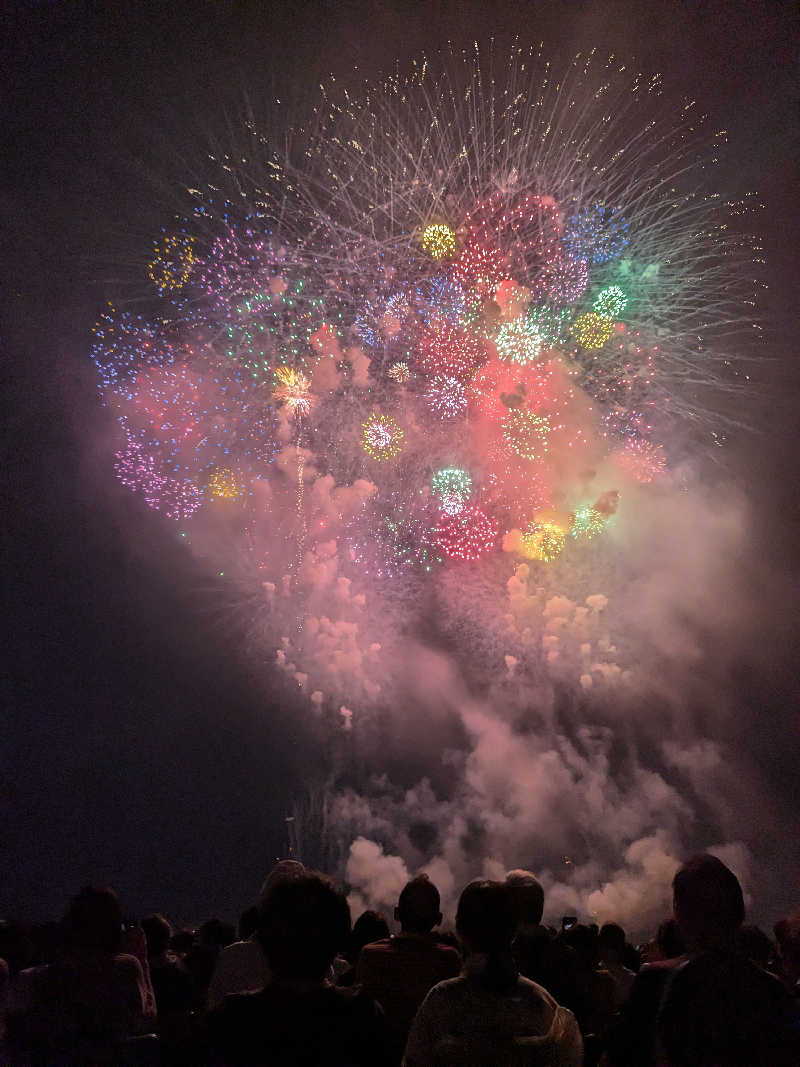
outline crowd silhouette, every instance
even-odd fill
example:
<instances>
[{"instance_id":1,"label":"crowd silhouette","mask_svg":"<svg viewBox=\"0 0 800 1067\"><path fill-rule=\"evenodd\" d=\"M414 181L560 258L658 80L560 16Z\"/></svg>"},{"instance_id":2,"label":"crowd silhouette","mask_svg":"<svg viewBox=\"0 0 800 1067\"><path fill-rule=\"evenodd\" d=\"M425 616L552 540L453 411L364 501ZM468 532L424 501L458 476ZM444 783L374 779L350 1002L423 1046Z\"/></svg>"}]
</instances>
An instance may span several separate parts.
<instances>
[{"instance_id":1,"label":"crowd silhouette","mask_svg":"<svg viewBox=\"0 0 800 1067\"><path fill-rule=\"evenodd\" d=\"M285 1067L446 1067L517 1067L798 1067L800 1063L800 913L777 922L773 940L758 928L744 925L744 899L738 879L719 859L705 853L688 859L673 878L674 916L665 919L652 941L634 948L616 922L599 927L566 916L559 931L543 925L544 891L532 872L512 869L503 882L475 880L462 889L453 933L443 932L438 888L423 874L404 886L393 914L400 931L392 936L385 915L364 911L353 924L346 896L332 879L293 860L280 861L268 876L258 902L243 911L237 927L214 918L193 929L175 931L161 914L126 925L114 890L86 887L73 899L62 921L31 926L0 922L0 1062L10 1065L115 1065L133 1067L281 1065Z\"/></svg>"}]
</instances>

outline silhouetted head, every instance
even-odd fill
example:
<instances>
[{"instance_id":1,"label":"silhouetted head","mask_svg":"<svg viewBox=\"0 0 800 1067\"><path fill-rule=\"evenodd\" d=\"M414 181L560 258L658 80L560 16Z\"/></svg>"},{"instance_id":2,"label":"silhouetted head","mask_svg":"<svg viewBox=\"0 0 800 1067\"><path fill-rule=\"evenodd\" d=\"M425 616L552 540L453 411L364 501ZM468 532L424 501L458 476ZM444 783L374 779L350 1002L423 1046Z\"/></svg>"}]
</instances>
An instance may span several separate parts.
<instances>
[{"instance_id":1,"label":"silhouetted head","mask_svg":"<svg viewBox=\"0 0 800 1067\"><path fill-rule=\"evenodd\" d=\"M157 914L144 918L141 923L146 938L148 957L154 957L159 956L165 952L169 946L172 935L172 930L170 924L163 915Z\"/></svg>"},{"instance_id":2,"label":"silhouetted head","mask_svg":"<svg viewBox=\"0 0 800 1067\"><path fill-rule=\"evenodd\" d=\"M740 883L734 874L721 860L709 854L698 854L690 859L679 869L673 881L673 901L675 914L682 937L690 949L712 948L732 944L736 932L744 918L744 902Z\"/></svg>"},{"instance_id":3,"label":"silhouetted head","mask_svg":"<svg viewBox=\"0 0 800 1067\"><path fill-rule=\"evenodd\" d=\"M232 943L236 937L236 929L233 924L215 917L203 922L198 929L198 940L201 945L211 948L222 948Z\"/></svg>"},{"instance_id":4,"label":"silhouetted head","mask_svg":"<svg viewBox=\"0 0 800 1067\"><path fill-rule=\"evenodd\" d=\"M597 961L599 948L597 930L586 924L576 924L569 929L562 932L561 937L575 952L578 960L584 967L593 968Z\"/></svg>"},{"instance_id":5,"label":"silhouetted head","mask_svg":"<svg viewBox=\"0 0 800 1067\"><path fill-rule=\"evenodd\" d=\"M684 954L686 947L675 917L666 920L659 926L656 939L659 951L664 959L676 958Z\"/></svg>"},{"instance_id":6,"label":"silhouetted head","mask_svg":"<svg viewBox=\"0 0 800 1067\"><path fill-rule=\"evenodd\" d=\"M72 947L113 952L119 951L122 932L122 913L117 894L110 888L96 888L87 886L73 899L64 920L65 933L68 942Z\"/></svg>"},{"instance_id":7,"label":"silhouetted head","mask_svg":"<svg viewBox=\"0 0 800 1067\"><path fill-rule=\"evenodd\" d=\"M442 921L439 891L425 874L416 877L406 884L400 894L395 912L395 917L404 932L427 934Z\"/></svg>"},{"instance_id":8,"label":"silhouetted head","mask_svg":"<svg viewBox=\"0 0 800 1067\"><path fill-rule=\"evenodd\" d=\"M495 993L509 993L515 986L519 975L510 948L518 924L509 887L504 883L478 880L470 883L461 893L456 916L456 927L464 948L466 970L471 978Z\"/></svg>"},{"instance_id":9,"label":"silhouetted head","mask_svg":"<svg viewBox=\"0 0 800 1067\"><path fill-rule=\"evenodd\" d=\"M456 917L456 928L468 951L474 953L495 953L509 950L515 932L516 918L510 892L506 884L491 881L477 880L468 884L460 896Z\"/></svg>"},{"instance_id":10,"label":"silhouetted head","mask_svg":"<svg viewBox=\"0 0 800 1067\"><path fill-rule=\"evenodd\" d=\"M278 861L268 875L262 886L259 899L259 907L273 885L280 881L302 876L306 869L300 861L288 859Z\"/></svg>"},{"instance_id":11,"label":"silhouetted head","mask_svg":"<svg viewBox=\"0 0 800 1067\"><path fill-rule=\"evenodd\" d=\"M621 962L625 953L625 930L616 923L608 923L603 925L599 932L598 939L598 947L601 958L606 962L616 963Z\"/></svg>"},{"instance_id":12,"label":"silhouetted head","mask_svg":"<svg viewBox=\"0 0 800 1067\"><path fill-rule=\"evenodd\" d=\"M237 930L238 938L243 941L249 939L256 931L258 926L259 910L257 905L252 905L241 913L238 923Z\"/></svg>"},{"instance_id":13,"label":"silhouetted head","mask_svg":"<svg viewBox=\"0 0 800 1067\"><path fill-rule=\"evenodd\" d=\"M305 871L302 875L276 881L266 895L260 910L259 937L275 979L281 981L322 982L335 955L346 948L350 931L350 911L345 896L332 880L319 873Z\"/></svg>"},{"instance_id":14,"label":"silhouetted head","mask_svg":"<svg viewBox=\"0 0 800 1067\"><path fill-rule=\"evenodd\" d=\"M521 869L515 869L506 874L506 884L509 888L518 923L528 925L539 925L542 919L544 900L544 891L539 881L531 872Z\"/></svg>"},{"instance_id":15,"label":"silhouetted head","mask_svg":"<svg viewBox=\"0 0 800 1067\"><path fill-rule=\"evenodd\" d=\"M389 937L389 926L384 916L379 912L372 910L367 910L360 915L353 925L351 936L350 935L348 958L354 963L364 945Z\"/></svg>"}]
</instances>

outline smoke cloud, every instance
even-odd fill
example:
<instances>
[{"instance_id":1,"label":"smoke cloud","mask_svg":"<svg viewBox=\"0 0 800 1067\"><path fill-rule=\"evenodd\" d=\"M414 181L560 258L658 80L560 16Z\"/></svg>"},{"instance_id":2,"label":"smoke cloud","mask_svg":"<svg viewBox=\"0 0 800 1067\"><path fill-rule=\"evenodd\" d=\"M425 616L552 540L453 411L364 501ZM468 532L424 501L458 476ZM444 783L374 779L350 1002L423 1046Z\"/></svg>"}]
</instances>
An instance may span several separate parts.
<instances>
[{"instance_id":1,"label":"smoke cloud","mask_svg":"<svg viewBox=\"0 0 800 1067\"><path fill-rule=\"evenodd\" d=\"M306 614L302 628L278 652L280 665L293 672L302 663L302 682L318 719L339 739L327 781L328 835L337 840L354 911L373 906L389 914L405 881L418 872L428 873L442 892L443 910L452 918L461 888L475 876L501 877L519 865L537 872L546 890L545 917L554 923L564 913L623 924L633 935L650 934L671 909L671 879L684 856L703 847L725 858L752 892L757 829L732 813L729 794L735 780L753 781L731 717L739 706L729 674L740 656L751 656L760 619L754 615L751 588L759 569L748 549L748 508L739 493L723 485L705 486L681 470L660 485L626 485L605 543L582 566L497 560L486 568L444 571L406 595L353 573L338 536L307 551L297 578L326 612ZM318 478L308 493L327 517L336 533L336 514L372 492L369 482L337 488L329 476ZM508 573L498 597L497 567Z\"/></svg>"}]
</instances>

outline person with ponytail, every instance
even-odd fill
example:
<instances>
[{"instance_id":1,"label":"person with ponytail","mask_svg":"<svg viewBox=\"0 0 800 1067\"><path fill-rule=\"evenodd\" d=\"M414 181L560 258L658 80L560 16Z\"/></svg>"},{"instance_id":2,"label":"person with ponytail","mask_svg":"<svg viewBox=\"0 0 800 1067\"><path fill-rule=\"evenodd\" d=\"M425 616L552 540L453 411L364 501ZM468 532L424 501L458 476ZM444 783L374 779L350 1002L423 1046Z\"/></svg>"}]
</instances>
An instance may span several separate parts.
<instances>
[{"instance_id":1,"label":"person with ponytail","mask_svg":"<svg viewBox=\"0 0 800 1067\"><path fill-rule=\"evenodd\" d=\"M412 1024L403 1061L405 1067L457 1067L461 1065L496 1067L580 1067L584 1059L581 1035L575 1017L539 985L519 975L511 948L516 928L516 911L508 887L501 882L473 881L461 893L455 922L463 950L464 964L461 976L439 983L427 994Z\"/></svg>"}]
</instances>

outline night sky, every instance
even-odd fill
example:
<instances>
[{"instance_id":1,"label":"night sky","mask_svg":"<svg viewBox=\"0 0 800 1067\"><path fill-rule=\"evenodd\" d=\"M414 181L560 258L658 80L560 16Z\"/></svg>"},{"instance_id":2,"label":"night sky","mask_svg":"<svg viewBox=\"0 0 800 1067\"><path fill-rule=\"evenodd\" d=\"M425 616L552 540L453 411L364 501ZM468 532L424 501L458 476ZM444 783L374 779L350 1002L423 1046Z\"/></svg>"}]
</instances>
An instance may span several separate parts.
<instances>
[{"instance_id":1,"label":"night sky","mask_svg":"<svg viewBox=\"0 0 800 1067\"><path fill-rule=\"evenodd\" d=\"M242 655L240 626L208 592L209 578L141 502L120 488L112 475L112 418L98 403L89 352L91 324L170 214L173 201L212 137L222 141L244 104L279 95L302 115L324 75L372 77L450 39L466 47L474 38L544 43L556 61L594 45L664 75L668 86L697 99L712 129L728 128L732 150L717 183L730 196L760 191L770 287L762 313L769 340L754 392L753 417L759 432L732 439L727 460L760 518L754 549L773 562L784 589L764 638L772 644L770 667L747 698L763 701L756 747L784 805L781 816L788 826L797 797L797 611L798 477L797 420L798 70L799 25L794 0L728 3L675 0L516 3L446 2L212 3L73 3L8 3L2 13L2 125L5 141L0 197L3 225L3 374L7 432L3 465L7 724L1 733L0 916L53 917L85 881L111 882L131 915L161 909L177 920L236 914L257 890L272 860L282 851L293 780L311 756L280 691Z\"/></svg>"}]
</instances>

